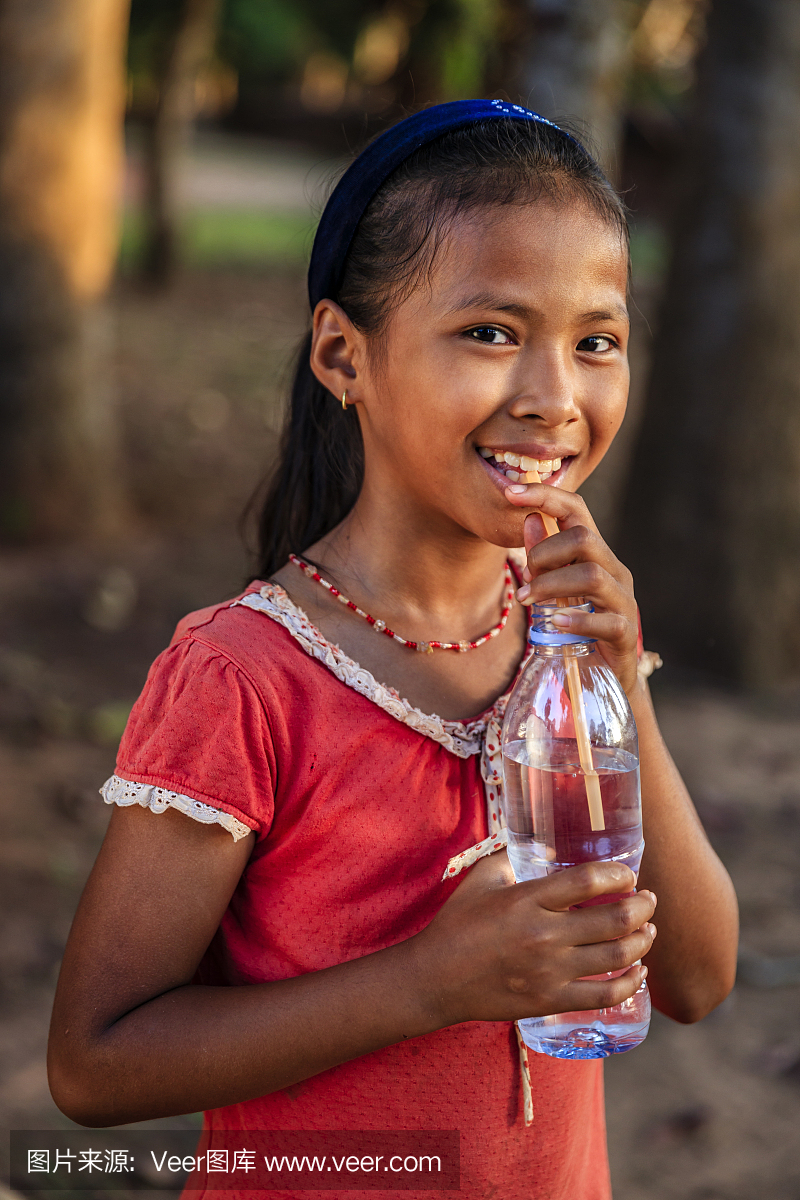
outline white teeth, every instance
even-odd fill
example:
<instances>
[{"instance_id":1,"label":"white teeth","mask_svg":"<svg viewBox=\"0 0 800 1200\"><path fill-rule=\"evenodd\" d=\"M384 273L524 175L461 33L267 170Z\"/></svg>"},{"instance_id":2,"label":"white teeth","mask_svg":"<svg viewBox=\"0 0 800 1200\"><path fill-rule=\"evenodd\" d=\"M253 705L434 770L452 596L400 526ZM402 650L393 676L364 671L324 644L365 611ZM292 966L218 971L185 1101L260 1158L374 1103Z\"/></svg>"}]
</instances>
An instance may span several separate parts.
<instances>
[{"instance_id":1,"label":"white teeth","mask_svg":"<svg viewBox=\"0 0 800 1200\"><path fill-rule=\"evenodd\" d=\"M514 482L519 482L522 477L518 472L512 469L506 472L506 476Z\"/></svg>"},{"instance_id":2,"label":"white teeth","mask_svg":"<svg viewBox=\"0 0 800 1200\"><path fill-rule=\"evenodd\" d=\"M518 455L512 452L504 452L485 447L478 447L479 454L485 459L493 458L498 465L506 464L511 467L520 469L519 479L528 482L534 482L529 476L531 472L535 472L543 479L558 471L562 464L562 459L556 458L549 460L537 460L525 455ZM506 472L509 478L514 478L515 471Z\"/></svg>"}]
</instances>

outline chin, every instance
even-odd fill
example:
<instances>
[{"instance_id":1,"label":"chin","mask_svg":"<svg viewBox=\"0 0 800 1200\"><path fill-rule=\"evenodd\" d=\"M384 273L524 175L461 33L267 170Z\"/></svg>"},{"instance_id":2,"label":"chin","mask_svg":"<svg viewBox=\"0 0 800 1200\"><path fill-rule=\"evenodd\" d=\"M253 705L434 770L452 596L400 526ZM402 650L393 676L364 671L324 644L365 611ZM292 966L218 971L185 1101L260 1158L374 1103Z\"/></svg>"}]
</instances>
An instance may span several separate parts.
<instances>
[{"instance_id":1,"label":"chin","mask_svg":"<svg viewBox=\"0 0 800 1200\"><path fill-rule=\"evenodd\" d=\"M500 527L490 531L480 529L477 534L485 541L493 545L507 549L515 549L524 546L524 520L528 513L524 511L517 517L504 523Z\"/></svg>"}]
</instances>

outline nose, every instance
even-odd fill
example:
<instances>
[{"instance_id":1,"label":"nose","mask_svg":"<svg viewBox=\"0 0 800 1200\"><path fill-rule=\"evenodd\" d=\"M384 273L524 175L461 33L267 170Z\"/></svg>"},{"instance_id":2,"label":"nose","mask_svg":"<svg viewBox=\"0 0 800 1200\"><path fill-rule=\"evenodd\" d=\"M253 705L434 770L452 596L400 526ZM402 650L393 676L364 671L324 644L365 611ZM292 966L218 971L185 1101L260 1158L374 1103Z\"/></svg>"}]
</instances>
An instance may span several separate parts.
<instances>
[{"instance_id":1,"label":"nose","mask_svg":"<svg viewBox=\"0 0 800 1200\"><path fill-rule=\"evenodd\" d=\"M550 428L556 428L578 419L580 411L576 393L576 381L569 364L557 347L540 347L523 356L519 364L520 372L515 382L518 389L509 406L511 415L520 419L533 419Z\"/></svg>"}]
</instances>

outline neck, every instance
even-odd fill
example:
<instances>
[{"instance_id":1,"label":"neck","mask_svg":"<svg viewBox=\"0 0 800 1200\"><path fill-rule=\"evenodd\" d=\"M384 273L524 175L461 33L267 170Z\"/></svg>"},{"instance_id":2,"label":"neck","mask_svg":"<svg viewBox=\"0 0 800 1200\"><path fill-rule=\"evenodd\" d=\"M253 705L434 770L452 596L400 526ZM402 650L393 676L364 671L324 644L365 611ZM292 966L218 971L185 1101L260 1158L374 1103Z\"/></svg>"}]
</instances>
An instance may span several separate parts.
<instances>
[{"instance_id":1,"label":"neck","mask_svg":"<svg viewBox=\"0 0 800 1200\"><path fill-rule=\"evenodd\" d=\"M362 494L351 513L338 527L309 549L309 554L343 591L357 589L366 607L380 605L381 611L400 616L441 619L450 630L462 623L472 626L476 613L497 605L498 588L507 554L505 549L486 542L446 520L415 511L413 506L380 503L380 498Z\"/></svg>"}]
</instances>

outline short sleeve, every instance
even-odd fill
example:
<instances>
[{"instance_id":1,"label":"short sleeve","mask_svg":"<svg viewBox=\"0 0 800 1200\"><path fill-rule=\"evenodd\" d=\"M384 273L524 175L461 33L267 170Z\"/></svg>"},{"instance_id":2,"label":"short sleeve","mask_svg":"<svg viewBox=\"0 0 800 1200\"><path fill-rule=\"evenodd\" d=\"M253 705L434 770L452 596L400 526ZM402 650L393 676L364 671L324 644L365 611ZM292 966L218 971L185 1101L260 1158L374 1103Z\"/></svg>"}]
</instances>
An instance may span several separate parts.
<instances>
[{"instance_id":1,"label":"short sleeve","mask_svg":"<svg viewBox=\"0 0 800 1200\"><path fill-rule=\"evenodd\" d=\"M119 779L174 793L227 814L261 835L269 830L273 817L275 759L267 712L260 694L244 670L217 650L189 637L173 643L153 664L142 693L133 708L119 748L116 767Z\"/></svg>"}]
</instances>

